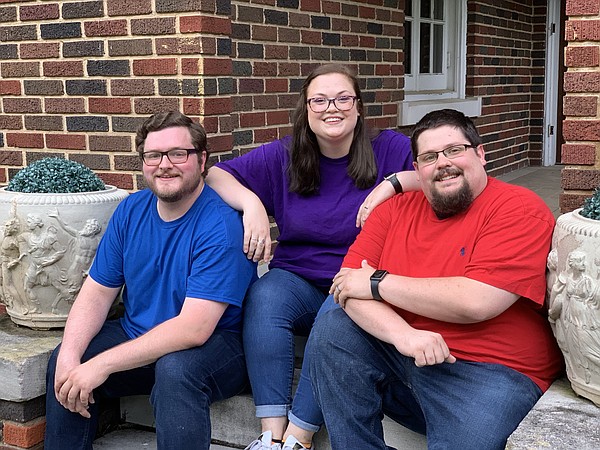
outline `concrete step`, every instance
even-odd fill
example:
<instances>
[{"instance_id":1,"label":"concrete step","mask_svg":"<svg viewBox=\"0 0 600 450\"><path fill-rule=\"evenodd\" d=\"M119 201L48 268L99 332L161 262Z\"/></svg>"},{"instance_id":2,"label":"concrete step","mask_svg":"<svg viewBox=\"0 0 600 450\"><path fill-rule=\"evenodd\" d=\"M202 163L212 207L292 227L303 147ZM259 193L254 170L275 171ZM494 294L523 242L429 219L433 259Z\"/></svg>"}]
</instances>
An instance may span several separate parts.
<instances>
[{"instance_id":1,"label":"concrete step","mask_svg":"<svg viewBox=\"0 0 600 450\"><path fill-rule=\"evenodd\" d=\"M235 448L244 448L261 433L260 422L255 416L254 404L251 395L246 394L234 397L230 399L213 404L211 408L212 439ZM385 437L387 445L400 449L407 449L417 450L426 449L426 438L403 427L385 416L383 423ZM121 399L121 415L129 423L150 427L154 426L152 411L148 396L133 396ZM317 450L331 450L327 430L323 427L315 437L314 441Z\"/></svg>"},{"instance_id":2,"label":"concrete step","mask_svg":"<svg viewBox=\"0 0 600 450\"><path fill-rule=\"evenodd\" d=\"M94 441L94 448L105 450L137 450L141 449L148 450L157 450L156 437L155 432L131 428L125 428L110 433ZM210 445L210 450L234 450L234 448L217 444Z\"/></svg>"}]
</instances>

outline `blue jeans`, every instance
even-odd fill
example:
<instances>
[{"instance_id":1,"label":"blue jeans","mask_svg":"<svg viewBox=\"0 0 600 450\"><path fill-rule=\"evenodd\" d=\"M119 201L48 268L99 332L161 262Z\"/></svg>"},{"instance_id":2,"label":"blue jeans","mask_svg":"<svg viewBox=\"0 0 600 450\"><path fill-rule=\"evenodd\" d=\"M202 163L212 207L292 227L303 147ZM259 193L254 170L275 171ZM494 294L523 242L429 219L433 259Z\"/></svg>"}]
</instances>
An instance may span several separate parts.
<instances>
[{"instance_id":1,"label":"blue jeans","mask_svg":"<svg viewBox=\"0 0 600 450\"><path fill-rule=\"evenodd\" d=\"M47 423L44 448L48 450L77 449L91 449L98 422L98 400L133 395L150 394L154 411L158 448L177 450L187 448L209 450L211 430L209 407L212 402L224 399L240 393L247 385L246 371L240 334L228 331L216 330L204 345L165 355L153 364L130 370L111 374L105 383L94 390L95 404L90 405L90 420L69 411L59 404L54 394L54 380L56 361L60 346L55 350L50 359L47 372L46 419ZM108 321L90 343L82 359L86 361L103 351L130 340L118 321Z\"/></svg>"},{"instance_id":2,"label":"blue jeans","mask_svg":"<svg viewBox=\"0 0 600 450\"><path fill-rule=\"evenodd\" d=\"M250 381L256 408L256 416L260 418L269 417L285 417L290 410L292 403L292 387L294 371L294 335L308 335L318 311L327 295L324 289L316 287L301 277L285 270L274 268L254 283L248 292L244 306L244 348ZM320 411L312 395L312 390L308 388L300 401L294 400L294 410L300 419L296 422L294 417L290 416L290 420L307 430L317 431L322 422Z\"/></svg>"},{"instance_id":3,"label":"blue jeans","mask_svg":"<svg viewBox=\"0 0 600 450\"><path fill-rule=\"evenodd\" d=\"M542 393L538 386L525 375L499 364L458 361L453 364L446 363L418 368L413 359L400 354L393 346L375 338L356 325L341 308L324 313L314 325L307 348L310 355L309 369L316 398L322 409L333 450L356 448L363 450L389 450L384 441L381 421L384 413L409 429L427 435L428 449L504 450L508 437L536 402Z\"/></svg>"}]
</instances>

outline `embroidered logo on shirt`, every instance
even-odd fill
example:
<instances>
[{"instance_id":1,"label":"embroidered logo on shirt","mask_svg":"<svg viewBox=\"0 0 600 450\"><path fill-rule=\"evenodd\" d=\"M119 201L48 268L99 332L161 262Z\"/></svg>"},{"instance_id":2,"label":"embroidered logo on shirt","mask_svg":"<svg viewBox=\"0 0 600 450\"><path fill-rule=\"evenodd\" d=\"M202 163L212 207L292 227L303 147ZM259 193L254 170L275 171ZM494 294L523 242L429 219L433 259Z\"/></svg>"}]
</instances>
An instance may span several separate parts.
<instances>
[{"instance_id":1,"label":"embroidered logo on shirt","mask_svg":"<svg viewBox=\"0 0 600 450\"><path fill-rule=\"evenodd\" d=\"M465 256L466 251L464 247L463 246L460 250L460 256Z\"/></svg>"}]
</instances>

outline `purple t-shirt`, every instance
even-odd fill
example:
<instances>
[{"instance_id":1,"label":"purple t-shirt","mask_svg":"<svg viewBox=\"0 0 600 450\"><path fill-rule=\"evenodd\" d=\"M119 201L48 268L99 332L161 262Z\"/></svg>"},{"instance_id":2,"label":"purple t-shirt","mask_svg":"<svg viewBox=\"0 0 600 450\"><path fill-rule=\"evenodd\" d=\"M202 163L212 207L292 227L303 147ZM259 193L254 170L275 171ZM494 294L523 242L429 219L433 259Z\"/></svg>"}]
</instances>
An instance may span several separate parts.
<instances>
[{"instance_id":1,"label":"purple t-shirt","mask_svg":"<svg viewBox=\"0 0 600 450\"><path fill-rule=\"evenodd\" d=\"M217 166L233 175L238 181L251 190L260 198L269 215L274 217L280 232L277 246L269 268L285 269L302 277L320 287L329 287L332 279L339 269L349 247L354 241L359 231L355 224L356 215L359 207L369 193L388 173L413 169L409 137L391 130L385 130L378 134L372 142L378 171L376 185L367 189L358 189L347 173L348 157L333 159L320 155L320 187L317 195L303 196L289 191L289 184L286 172L289 161L289 147L291 140L289 136L277 141L265 144L244 155L225 162L218 163Z\"/></svg>"}]
</instances>

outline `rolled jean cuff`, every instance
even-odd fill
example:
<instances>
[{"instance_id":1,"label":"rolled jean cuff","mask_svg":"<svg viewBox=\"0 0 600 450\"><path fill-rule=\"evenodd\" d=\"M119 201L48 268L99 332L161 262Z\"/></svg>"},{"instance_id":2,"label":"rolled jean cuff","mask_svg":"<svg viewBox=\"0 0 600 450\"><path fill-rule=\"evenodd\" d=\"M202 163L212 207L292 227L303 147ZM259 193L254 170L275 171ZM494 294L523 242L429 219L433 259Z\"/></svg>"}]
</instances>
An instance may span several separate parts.
<instances>
[{"instance_id":1,"label":"rolled jean cuff","mask_svg":"<svg viewBox=\"0 0 600 450\"><path fill-rule=\"evenodd\" d=\"M260 405L256 407L256 417L260 418L273 417L286 417L291 408L291 405Z\"/></svg>"},{"instance_id":2,"label":"rolled jean cuff","mask_svg":"<svg viewBox=\"0 0 600 450\"><path fill-rule=\"evenodd\" d=\"M307 431L313 432L315 433L319 431L320 427L321 426L311 424L300 419L296 416L290 411L288 414L288 418L291 423L300 428Z\"/></svg>"}]
</instances>

